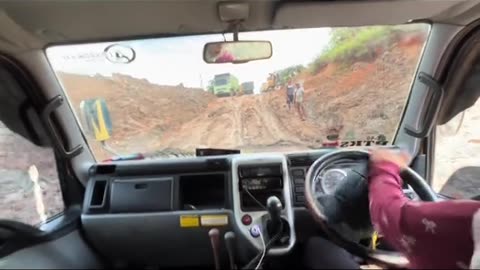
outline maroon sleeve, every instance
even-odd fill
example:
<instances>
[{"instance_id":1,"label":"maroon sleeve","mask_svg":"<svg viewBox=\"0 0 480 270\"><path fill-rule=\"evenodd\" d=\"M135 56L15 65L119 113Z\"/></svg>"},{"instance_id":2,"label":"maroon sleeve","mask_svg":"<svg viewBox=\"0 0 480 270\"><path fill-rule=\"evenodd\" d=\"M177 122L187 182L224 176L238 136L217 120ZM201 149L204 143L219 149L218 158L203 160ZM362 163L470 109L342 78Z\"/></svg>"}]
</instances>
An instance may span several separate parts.
<instances>
[{"instance_id":1,"label":"maroon sleeve","mask_svg":"<svg viewBox=\"0 0 480 270\"><path fill-rule=\"evenodd\" d=\"M473 244L471 232L471 228L473 213L480 208L480 202L467 200L459 201L425 202L411 201L404 196L402 189L402 180L399 175L400 171L399 167L389 162L380 162L372 165L370 170L369 189L370 211L372 223L377 231L384 237L386 241L398 250L403 252L409 258L411 266L424 268L437 267L446 267L461 268L469 262L473 252ZM452 244L456 247L452 250Z\"/></svg>"},{"instance_id":2,"label":"maroon sleeve","mask_svg":"<svg viewBox=\"0 0 480 270\"><path fill-rule=\"evenodd\" d=\"M398 166L392 163L384 162L372 164L370 171L369 186L370 214L372 223L376 231L382 234L387 240L392 243L396 241L397 236L402 234L400 225L401 221L401 213L402 207L406 204L408 200L404 195L402 189L402 181L399 175L400 170Z\"/></svg>"}]
</instances>

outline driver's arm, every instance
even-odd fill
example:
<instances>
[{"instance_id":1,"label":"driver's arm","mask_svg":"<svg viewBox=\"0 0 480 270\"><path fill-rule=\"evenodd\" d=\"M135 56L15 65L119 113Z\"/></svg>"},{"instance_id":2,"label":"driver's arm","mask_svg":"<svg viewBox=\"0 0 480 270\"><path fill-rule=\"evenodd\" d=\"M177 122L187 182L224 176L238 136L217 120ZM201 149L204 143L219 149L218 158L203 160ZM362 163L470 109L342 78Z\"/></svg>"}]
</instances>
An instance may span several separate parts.
<instances>
[{"instance_id":1,"label":"driver's arm","mask_svg":"<svg viewBox=\"0 0 480 270\"><path fill-rule=\"evenodd\" d=\"M399 175L400 169L396 164L389 162L382 161L382 162L373 163L370 169L369 186L369 204L371 220L375 230L382 233L385 237L390 238L384 233L393 234L400 233L401 230L400 225L401 210L402 208L408 200L403 194L401 186L402 181Z\"/></svg>"},{"instance_id":2,"label":"driver's arm","mask_svg":"<svg viewBox=\"0 0 480 270\"><path fill-rule=\"evenodd\" d=\"M397 249L404 252L410 260L412 266L423 268L440 264L446 266L458 267L458 263L468 266L473 251L472 230L472 216L480 207L480 202L466 200L462 201L422 202L411 201L404 196L402 189L402 180L400 176L400 167L393 162L381 161L373 163L370 169L369 186L370 213L372 222L376 230L392 245Z\"/></svg>"}]
</instances>

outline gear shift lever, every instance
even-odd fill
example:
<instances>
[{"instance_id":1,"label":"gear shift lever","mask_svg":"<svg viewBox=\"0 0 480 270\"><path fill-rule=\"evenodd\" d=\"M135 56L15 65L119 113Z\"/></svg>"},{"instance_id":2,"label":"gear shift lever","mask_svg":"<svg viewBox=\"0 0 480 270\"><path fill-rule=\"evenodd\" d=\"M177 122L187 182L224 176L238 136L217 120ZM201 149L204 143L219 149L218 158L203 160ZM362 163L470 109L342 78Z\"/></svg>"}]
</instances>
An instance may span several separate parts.
<instances>
[{"instance_id":1,"label":"gear shift lever","mask_svg":"<svg viewBox=\"0 0 480 270\"><path fill-rule=\"evenodd\" d=\"M270 221L268 227L270 228L267 228L270 235L272 235L278 233L278 229L280 226L282 222L281 217L282 204L279 198L275 196L272 196L267 199L267 203L266 207L270 217Z\"/></svg>"},{"instance_id":2,"label":"gear shift lever","mask_svg":"<svg viewBox=\"0 0 480 270\"><path fill-rule=\"evenodd\" d=\"M220 270L221 269L220 264L220 255L219 251L220 245L219 234L219 230L215 228L213 228L209 230L208 234L210 238L213 253L215 268L216 270Z\"/></svg>"},{"instance_id":3,"label":"gear shift lever","mask_svg":"<svg viewBox=\"0 0 480 270\"><path fill-rule=\"evenodd\" d=\"M229 231L224 235L226 250L227 248L227 253L229 258L230 266L230 270L236 270L237 268L235 262L236 262L236 258L235 253L236 245L235 240L236 242L236 237L234 232Z\"/></svg>"}]
</instances>

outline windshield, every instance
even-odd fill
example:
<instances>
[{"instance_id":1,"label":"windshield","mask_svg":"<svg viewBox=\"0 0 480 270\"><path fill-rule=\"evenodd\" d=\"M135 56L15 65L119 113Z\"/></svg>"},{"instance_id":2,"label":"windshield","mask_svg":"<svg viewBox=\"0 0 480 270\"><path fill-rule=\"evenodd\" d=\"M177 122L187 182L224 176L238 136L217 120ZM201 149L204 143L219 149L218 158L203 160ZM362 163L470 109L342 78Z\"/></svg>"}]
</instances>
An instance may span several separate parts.
<instances>
[{"instance_id":1,"label":"windshield","mask_svg":"<svg viewBox=\"0 0 480 270\"><path fill-rule=\"evenodd\" d=\"M223 41L225 36L219 34L148 39L117 42L55 46L47 49L48 58L65 90L66 94L92 150L98 160L105 160L114 154L123 155L138 153L145 155L170 157L182 155L194 155L197 148L239 149L243 152L286 152L331 147L348 147L390 144L398 126L409 93L410 87L429 29L426 23L394 26L376 26L349 28L326 28L281 30L241 33L240 38L244 40L267 40L272 43L272 58L239 64L206 64L202 56L206 42Z\"/></svg>"},{"instance_id":2,"label":"windshield","mask_svg":"<svg viewBox=\"0 0 480 270\"><path fill-rule=\"evenodd\" d=\"M224 85L228 84L227 83L227 79L216 79L215 85L219 86Z\"/></svg>"}]
</instances>

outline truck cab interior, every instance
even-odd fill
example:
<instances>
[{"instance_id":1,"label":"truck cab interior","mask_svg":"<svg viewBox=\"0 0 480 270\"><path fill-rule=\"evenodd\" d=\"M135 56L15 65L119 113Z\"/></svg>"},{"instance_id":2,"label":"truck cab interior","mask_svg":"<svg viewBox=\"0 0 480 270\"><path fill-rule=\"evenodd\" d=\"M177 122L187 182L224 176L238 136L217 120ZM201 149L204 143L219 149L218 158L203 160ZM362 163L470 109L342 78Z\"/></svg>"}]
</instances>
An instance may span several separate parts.
<instances>
[{"instance_id":1,"label":"truck cab interior","mask_svg":"<svg viewBox=\"0 0 480 270\"><path fill-rule=\"evenodd\" d=\"M354 177L367 181L369 149L379 147L407 151L413 158L403 175L405 196L412 200L433 201L480 198L480 112L478 83L480 62L480 0L429 1L423 0L281 1L7 1L0 2L0 204L0 267L7 269L74 269L138 267L142 269L182 268L253 269L304 267L328 268L332 265L309 264L305 254L316 254L307 243L317 237L351 255L361 266L374 265L384 268L408 267L408 259L377 238L368 219L368 197L346 199L346 207L333 207L333 196L340 183ZM344 51L367 47L360 55ZM340 62L354 58L356 62Z\"/></svg>"}]
</instances>

